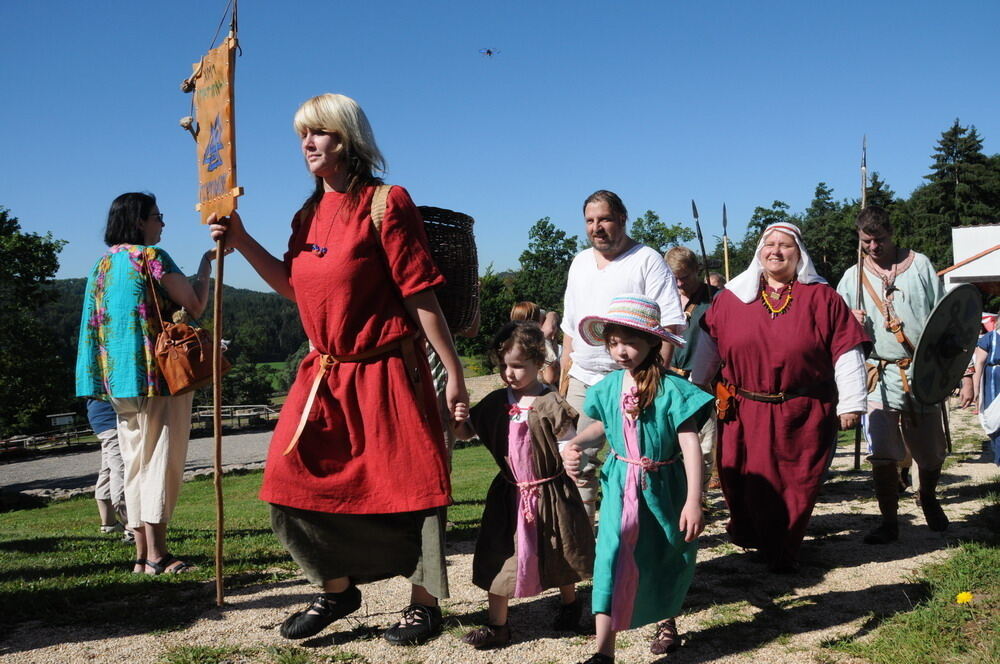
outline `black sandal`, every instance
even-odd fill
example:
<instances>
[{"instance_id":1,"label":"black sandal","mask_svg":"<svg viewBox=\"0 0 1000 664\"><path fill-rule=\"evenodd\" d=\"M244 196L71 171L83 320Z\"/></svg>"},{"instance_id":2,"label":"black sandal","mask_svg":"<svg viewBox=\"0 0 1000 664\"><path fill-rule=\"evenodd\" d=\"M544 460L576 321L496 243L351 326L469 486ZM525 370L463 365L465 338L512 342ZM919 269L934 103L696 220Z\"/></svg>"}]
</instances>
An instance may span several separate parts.
<instances>
[{"instance_id":1,"label":"black sandal","mask_svg":"<svg viewBox=\"0 0 1000 664\"><path fill-rule=\"evenodd\" d=\"M135 573L140 574L144 573L144 568L147 562L144 558L139 558L135 560L134 559L132 572ZM143 570L137 573L134 569L135 566L142 566Z\"/></svg>"},{"instance_id":2,"label":"black sandal","mask_svg":"<svg viewBox=\"0 0 1000 664\"><path fill-rule=\"evenodd\" d=\"M171 574L179 574L186 571L195 569L195 566L180 560L171 554L167 554L158 561L146 560L144 564L154 570L152 575Z\"/></svg>"},{"instance_id":3,"label":"black sandal","mask_svg":"<svg viewBox=\"0 0 1000 664\"><path fill-rule=\"evenodd\" d=\"M299 611L289 616L280 627L280 635L288 639L301 639L313 636L335 621L356 611L361 606L361 593L355 585L339 593L325 593L317 595L315 599L305 610Z\"/></svg>"}]
</instances>

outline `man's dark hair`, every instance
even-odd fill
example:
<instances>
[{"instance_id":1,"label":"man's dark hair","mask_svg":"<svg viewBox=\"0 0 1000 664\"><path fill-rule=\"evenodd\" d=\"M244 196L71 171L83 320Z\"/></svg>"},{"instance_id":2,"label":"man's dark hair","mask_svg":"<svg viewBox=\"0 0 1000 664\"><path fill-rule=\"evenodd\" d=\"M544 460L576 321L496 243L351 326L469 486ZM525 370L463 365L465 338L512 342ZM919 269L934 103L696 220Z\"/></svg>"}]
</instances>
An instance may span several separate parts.
<instances>
[{"instance_id":1,"label":"man's dark hair","mask_svg":"<svg viewBox=\"0 0 1000 664\"><path fill-rule=\"evenodd\" d=\"M874 235L884 233L891 236L893 229L889 214L884 208L874 205L865 208L857 215L856 225L858 230L868 235Z\"/></svg>"},{"instance_id":2,"label":"man's dark hair","mask_svg":"<svg viewBox=\"0 0 1000 664\"><path fill-rule=\"evenodd\" d=\"M589 204L600 201L607 203L612 213L613 214L620 217L623 223L627 222L628 218L627 210L624 204L618 195L613 192L606 190L598 190L589 196L585 201L583 206L584 212Z\"/></svg>"}]
</instances>

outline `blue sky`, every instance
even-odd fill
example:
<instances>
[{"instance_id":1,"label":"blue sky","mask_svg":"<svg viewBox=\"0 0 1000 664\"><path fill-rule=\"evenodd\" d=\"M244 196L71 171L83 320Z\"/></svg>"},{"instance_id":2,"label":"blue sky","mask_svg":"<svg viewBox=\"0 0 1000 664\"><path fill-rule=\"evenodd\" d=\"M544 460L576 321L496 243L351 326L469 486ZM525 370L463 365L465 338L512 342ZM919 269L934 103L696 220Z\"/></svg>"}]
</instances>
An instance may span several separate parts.
<instances>
[{"instance_id":1,"label":"blue sky","mask_svg":"<svg viewBox=\"0 0 1000 664\"><path fill-rule=\"evenodd\" d=\"M544 216L571 234L582 235L581 201L599 187L618 191L634 217L651 208L666 220L690 223L690 198L697 200L706 236L721 235L721 206L728 203L730 237L740 239L754 207L783 199L795 212L807 208L817 183L825 180L838 198L857 197L861 136L868 134L869 163L900 195L909 195L929 170L934 143L955 118L978 127L990 155L1000 150L1000 89L996 84L1000 3L993 1L744 2L436 1L378 3L244 0L240 4L241 57L237 61L236 104L241 214L258 239L276 254L284 250L291 216L312 188L290 122L299 103L328 90L353 96L366 109L390 168L387 181L407 187L416 202L459 210L475 216L481 267L515 268L532 223ZM177 87L209 45L225 1L137 2L133 0L6 0L0 4L0 90L0 200L29 232L49 232L69 242L61 255L60 277L84 276L103 249L102 232L109 202L123 191L144 190L156 193L167 224L162 244L188 273L210 242L193 208L197 195L194 141L177 126L191 102ZM241 257L226 262L226 281L232 285L267 290ZM479 54L484 46L500 50L492 59Z\"/></svg>"}]
</instances>

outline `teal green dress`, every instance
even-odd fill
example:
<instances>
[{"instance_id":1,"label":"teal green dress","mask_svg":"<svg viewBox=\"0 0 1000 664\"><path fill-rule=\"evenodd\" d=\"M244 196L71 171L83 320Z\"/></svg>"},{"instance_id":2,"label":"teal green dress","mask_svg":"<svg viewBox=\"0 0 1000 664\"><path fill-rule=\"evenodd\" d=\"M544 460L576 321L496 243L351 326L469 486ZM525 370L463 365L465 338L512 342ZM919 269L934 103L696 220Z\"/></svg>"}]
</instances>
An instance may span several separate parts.
<instances>
[{"instance_id":1,"label":"teal green dress","mask_svg":"<svg viewBox=\"0 0 1000 664\"><path fill-rule=\"evenodd\" d=\"M693 575L696 557L696 542L687 543L678 527L679 517L687 496L687 482L683 464L679 460L647 474L647 486L641 493L639 508L639 534L634 556L640 573L631 626L636 627L676 616L679 612ZM642 455L651 459L663 461L681 456L677 435L678 427L693 416L698 429L709 414L712 397L686 380L668 374L662 381L661 388L652 405L640 414L638 425ZM620 545L621 518L627 465L610 452L603 466L601 478L602 498L594 569L592 603L594 613L611 613L616 561ZM615 371L588 390L583 410L591 418L602 421L612 452L626 457L621 400L624 371Z\"/></svg>"},{"instance_id":2,"label":"teal green dress","mask_svg":"<svg viewBox=\"0 0 1000 664\"><path fill-rule=\"evenodd\" d=\"M169 393L158 369L154 353L155 338L160 326L153 302L148 298L147 279L142 265L145 258L156 284L164 317L168 317L171 304L159 283L166 274L181 272L169 255L157 246L114 245L95 264L89 276L84 297L76 369L76 396L100 398L114 397L119 398L165 396Z\"/></svg>"}]
</instances>

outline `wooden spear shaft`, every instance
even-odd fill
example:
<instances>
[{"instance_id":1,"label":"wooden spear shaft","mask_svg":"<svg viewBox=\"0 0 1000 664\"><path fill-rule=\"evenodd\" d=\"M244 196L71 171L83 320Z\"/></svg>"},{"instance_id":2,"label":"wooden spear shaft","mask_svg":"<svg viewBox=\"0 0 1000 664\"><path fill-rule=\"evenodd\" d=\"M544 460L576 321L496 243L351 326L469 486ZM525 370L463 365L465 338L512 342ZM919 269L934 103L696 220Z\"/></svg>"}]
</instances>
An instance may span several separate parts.
<instances>
[{"instance_id":1,"label":"wooden spear shaft","mask_svg":"<svg viewBox=\"0 0 1000 664\"><path fill-rule=\"evenodd\" d=\"M214 406L213 415L215 446L214 453L214 483L216 503L216 535L215 558L216 595L217 606L222 607L224 603L223 560L224 514L222 483L222 415L221 411L222 399L222 330L224 247L224 238L220 238L216 244L216 270L214 290L213 321L213 398Z\"/></svg>"},{"instance_id":2,"label":"wooden spear shaft","mask_svg":"<svg viewBox=\"0 0 1000 664\"><path fill-rule=\"evenodd\" d=\"M862 310L862 288L864 252L859 234L858 239L857 262L856 305L856 309ZM863 139L863 146L862 161L860 170L861 178L861 192L860 207L862 211L866 208L867 194L866 135ZM854 470L858 472L861 468L861 444L863 423L863 418L859 418L859 422L855 432L854 463Z\"/></svg>"}]
</instances>

